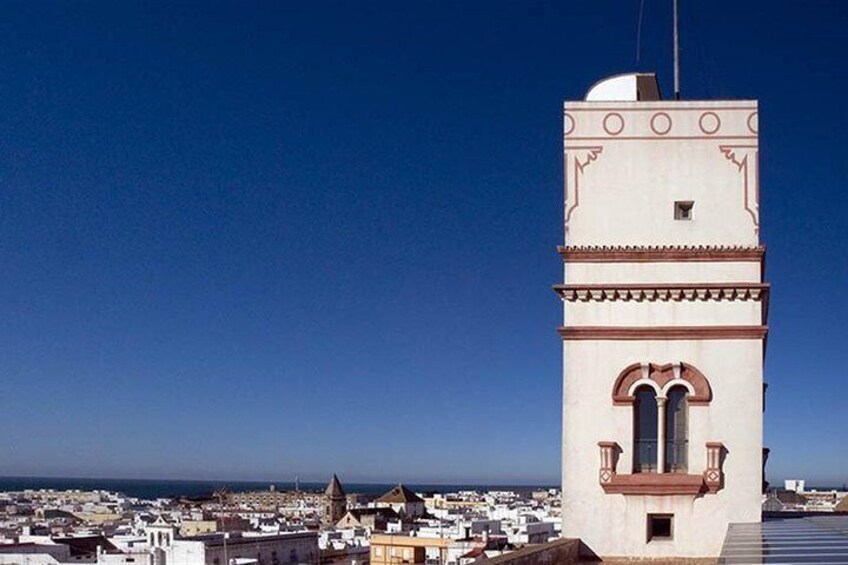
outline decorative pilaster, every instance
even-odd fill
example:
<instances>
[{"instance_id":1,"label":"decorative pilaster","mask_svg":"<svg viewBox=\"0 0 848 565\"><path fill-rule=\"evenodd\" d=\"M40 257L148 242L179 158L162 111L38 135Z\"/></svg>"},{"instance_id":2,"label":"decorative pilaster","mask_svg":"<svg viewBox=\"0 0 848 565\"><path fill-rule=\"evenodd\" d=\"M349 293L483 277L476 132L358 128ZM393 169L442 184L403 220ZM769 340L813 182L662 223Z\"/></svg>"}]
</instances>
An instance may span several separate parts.
<instances>
[{"instance_id":1,"label":"decorative pilaster","mask_svg":"<svg viewBox=\"0 0 848 565\"><path fill-rule=\"evenodd\" d=\"M707 460L706 469L704 473L704 482L709 493L715 493L723 487L723 483L724 477L722 467L722 459L724 448L723 444L719 442L706 442L707 456Z\"/></svg>"},{"instance_id":2,"label":"decorative pilaster","mask_svg":"<svg viewBox=\"0 0 848 565\"><path fill-rule=\"evenodd\" d=\"M620 448L616 442L599 442L598 445L600 449L600 460L599 481L601 485L606 485L611 483L616 475L616 470Z\"/></svg>"}]
</instances>

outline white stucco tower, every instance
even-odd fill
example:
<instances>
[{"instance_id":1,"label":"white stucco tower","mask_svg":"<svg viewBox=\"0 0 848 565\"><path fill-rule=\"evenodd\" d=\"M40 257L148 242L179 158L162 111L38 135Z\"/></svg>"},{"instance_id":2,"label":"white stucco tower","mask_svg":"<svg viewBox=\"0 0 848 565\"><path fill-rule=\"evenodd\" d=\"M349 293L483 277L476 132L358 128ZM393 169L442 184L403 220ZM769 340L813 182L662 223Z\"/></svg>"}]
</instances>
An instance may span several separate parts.
<instances>
[{"instance_id":1,"label":"white stucco tower","mask_svg":"<svg viewBox=\"0 0 848 565\"><path fill-rule=\"evenodd\" d=\"M760 522L763 457L762 435L763 379L768 287L763 281L764 248L759 243L758 118L756 101L662 101L654 74L634 74L610 78L591 87L584 101L565 102L565 245L559 249L564 262L565 284L555 286L564 303L564 324L560 329L564 354L563 447L563 536L579 538L600 557L717 557L729 523Z\"/></svg>"}]
</instances>

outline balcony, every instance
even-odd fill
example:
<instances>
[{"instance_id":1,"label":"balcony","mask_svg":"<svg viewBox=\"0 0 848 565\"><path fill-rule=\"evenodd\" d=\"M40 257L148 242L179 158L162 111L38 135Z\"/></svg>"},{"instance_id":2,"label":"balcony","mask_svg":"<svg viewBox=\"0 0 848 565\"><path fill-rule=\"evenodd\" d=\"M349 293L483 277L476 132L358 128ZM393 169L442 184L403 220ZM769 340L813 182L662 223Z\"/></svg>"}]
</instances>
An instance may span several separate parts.
<instances>
[{"instance_id":1,"label":"balcony","mask_svg":"<svg viewBox=\"0 0 848 565\"><path fill-rule=\"evenodd\" d=\"M617 464L622 451L616 442L599 442L601 465L599 471L599 483L606 493L629 495L698 495L718 492L723 486L723 461L726 451L721 443L708 441L705 445L707 452L707 469L701 474L687 474L688 460L688 443L684 440L670 440L663 443L663 453L658 453L658 443L654 440L639 440L634 444L634 474L617 474Z\"/></svg>"}]
</instances>

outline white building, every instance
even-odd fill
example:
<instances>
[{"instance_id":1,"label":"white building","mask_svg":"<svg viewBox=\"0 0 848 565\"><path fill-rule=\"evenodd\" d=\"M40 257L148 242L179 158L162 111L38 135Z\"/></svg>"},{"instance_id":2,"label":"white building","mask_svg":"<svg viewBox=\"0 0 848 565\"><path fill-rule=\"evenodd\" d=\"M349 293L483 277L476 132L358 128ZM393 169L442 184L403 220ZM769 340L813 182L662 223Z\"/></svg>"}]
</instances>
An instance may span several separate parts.
<instances>
[{"instance_id":1,"label":"white building","mask_svg":"<svg viewBox=\"0 0 848 565\"><path fill-rule=\"evenodd\" d=\"M784 481L784 486L785 490L803 493L805 489L805 480L793 479L789 479Z\"/></svg>"},{"instance_id":2,"label":"white building","mask_svg":"<svg viewBox=\"0 0 848 565\"><path fill-rule=\"evenodd\" d=\"M319 558L318 540L316 532L299 532L276 535L224 534L207 534L185 539L176 538L176 529L166 525L153 524L147 530L148 544L153 556L152 565L231 565L239 559L253 560L264 565L291 565L316 563Z\"/></svg>"},{"instance_id":3,"label":"white building","mask_svg":"<svg viewBox=\"0 0 848 565\"><path fill-rule=\"evenodd\" d=\"M565 264L565 284L555 287L564 302L563 350L564 354L563 451L563 536L579 538L599 556L662 557L717 557L729 523L760 522L762 459L763 364L768 288L763 282L764 249L759 243L758 118L757 101L662 101L654 75L625 75L604 80L591 88L584 101L566 102L564 118L565 180L565 245L559 249Z\"/></svg>"}]
</instances>

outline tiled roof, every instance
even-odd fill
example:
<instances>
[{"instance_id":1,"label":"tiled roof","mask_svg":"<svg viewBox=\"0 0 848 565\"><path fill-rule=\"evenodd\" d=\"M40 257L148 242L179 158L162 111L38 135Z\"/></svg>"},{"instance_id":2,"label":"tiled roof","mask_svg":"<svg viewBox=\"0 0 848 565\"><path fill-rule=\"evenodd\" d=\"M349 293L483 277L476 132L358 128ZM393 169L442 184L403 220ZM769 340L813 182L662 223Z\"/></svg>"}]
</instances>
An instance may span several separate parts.
<instances>
[{"instance_id":1,"label":"tiled roof","mask_svg":"<svg viewBox=\"0 0 848 565\"><path fill-rule=\"evenodd\" d=\"M363 516L376 515L382 516L387 519L392 518L397 518L398 516L396 512L391 508L355 508L348 511L354 518L359 519Z\"/></svg>"},{"instance_id":2,"label":"tiled roof","mask_svg":"<svg viewBox=\"0 0 848 565\"><path fill-rule=\"evenodd\" d=\"M336 474L333 474L331 479L325 491L325 495L332 497L341 497L345 496L345 494L339 479Z\"/></svg>"},{"instance_id":3,"label":"tiled roof","mask_svg":"<svg viewBox=\"0 0 848 565\"><path fill-rule=\"evenodd\" d=\"M422 498L419 497L402 484L399 484L376 500L376 502L391 503L401 503L424 502Z\"/></svg>"}]
</instances>

